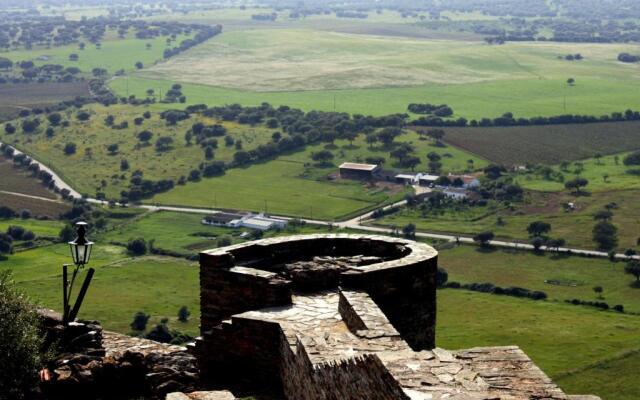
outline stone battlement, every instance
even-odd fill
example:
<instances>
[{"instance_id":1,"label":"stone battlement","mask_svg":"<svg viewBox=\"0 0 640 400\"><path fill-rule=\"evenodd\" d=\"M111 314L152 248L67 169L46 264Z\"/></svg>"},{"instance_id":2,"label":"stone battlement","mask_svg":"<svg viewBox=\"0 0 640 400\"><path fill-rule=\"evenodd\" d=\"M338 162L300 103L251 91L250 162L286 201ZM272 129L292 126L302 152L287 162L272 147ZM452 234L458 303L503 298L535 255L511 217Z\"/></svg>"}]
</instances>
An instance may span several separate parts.
<instances>
[{"instance_id":1,"label":"stone battlement","mask_svg":"<svg viewBox=\"0 0 640 400\"><path fill-rule=\"evenodd\" d=\"M408 240L366 235L305 235L262 240L201 253L201 334L195 348L202 377L211 381L268 387L289 399L302 400L356 399L522 399L570 399L517 347L478 348L451 352L435 346L437 251L429 246Z\"/></svg>"}]
</instances>

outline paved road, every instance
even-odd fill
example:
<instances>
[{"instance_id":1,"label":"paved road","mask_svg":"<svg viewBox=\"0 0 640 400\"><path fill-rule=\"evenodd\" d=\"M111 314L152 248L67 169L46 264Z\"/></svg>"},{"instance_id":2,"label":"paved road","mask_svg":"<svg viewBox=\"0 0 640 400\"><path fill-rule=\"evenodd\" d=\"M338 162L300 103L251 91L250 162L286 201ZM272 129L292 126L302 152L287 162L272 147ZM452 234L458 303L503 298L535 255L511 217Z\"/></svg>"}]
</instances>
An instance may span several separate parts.
<instances>
[{"instance_id":1,"label":"paved road","mask_svg":"<svg viewBox=\"0 0 640 400\"><path fill-rule=\"evenodd\" d=\"M367 225L366 223L371 221L373 210L346 221L337 222L309 219L299 218L309 224L339 227L382 234L394 234L393 230L389 228ZM202 214L214 214L223 211L215 209L152 205L132 205L132 207L140 208L152 211L167 211ZM423 232L416 232L416 237L468 244L475 244L473 238L465 236ZM550 248L542 245L541 250L550 252L567 253L595 257L609 257L608 253L599 251L564 247L558 248ZM65 182L52 170L40 162L34 160L41 168L52 175L57 187L61 189L67 188L73 197L78 198L82 196ZM498 240L489 242L492 246L505 248L531 250L535 249L531 244ZM404 206L407 202L403 200L387 206L383 209ZM91 203L104 205L108 204L105 200L87 199ZM290 217L270 215L273 217L286 220L294 219ZM617 259L629 259L623 254L616 254ZM640 260L640 255L632 258ZM37 196L23 195L29 197L37 198ZM16 149L16 154L22 153ZM44 199L50 201L52 199Z\"/></svg>"}]
</instances>

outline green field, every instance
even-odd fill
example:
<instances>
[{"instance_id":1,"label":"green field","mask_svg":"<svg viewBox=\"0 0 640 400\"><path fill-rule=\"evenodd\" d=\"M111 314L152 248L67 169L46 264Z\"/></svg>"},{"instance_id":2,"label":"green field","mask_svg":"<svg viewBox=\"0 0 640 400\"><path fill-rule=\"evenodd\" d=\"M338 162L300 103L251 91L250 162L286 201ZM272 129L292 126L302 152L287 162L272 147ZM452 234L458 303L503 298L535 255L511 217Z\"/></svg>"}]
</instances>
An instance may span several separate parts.
<instances>
[{"instance_id":1,"label":"green field","mask_svg":"<svg viewBox=\"0 0 640 400\"><path fill-rule=\"evenodd\" d=\"M459 209L454 208L446 210L442 213L429 213L425 215L418 209L404 209L399 212L375 221L376 224L401 227L410 223L414 224L418 230L466 235L472 235L491 230L499 238L527 243L530 241L526 229L531 222L542 220L552 225L551 237L565 239L568 246L580 248L592 249L597 246L592 240L592 229L595 224L593 214L603 209L605 205L615 202L619 207L613 211L614 215L612 222L618 227L619 249L623 251L629 248L638 250L637 241L640 236L640 220L638 210L638 200L640 192L636 190L623 190L598 193L588 196L577 197L568 193L543 193L533 192L526 195L523 203L514 203L511 208L490 203L487 207L459 205ZM577 210L565 212L562 204L573 201ZM498 224L498 218L502 218L503 224Z\"/></svg>"},{"instance_id":2,"label":"green field","mask_svg":"<svg viewBox=\"0 0 640 400\"><path fill-rule=\"evenodd\" d=\"M169 250L186 255L194 255L200 251L217 247L217 238L224 237L230 238L233 244L247 241L238 236L248 229L232 229L201 224L204 214L195 214L168 212L161 211L146 214L134 222L124 224L99 236L99 240L106 242L118 242L122 243L135 238L143 238L147 241L154 240L154 248ZM266 237L270 236L297 233L314 233L320 228L311 226L298 228L288 228L281 232L267 232Z\"/></svg>"},{"instance_id":3,"label":"green field","mask_svg":"<svg viewBox=\"0 0 640 400\"><path fill-rule=\"evenodd\" d=\"M27 230L34 232L39 237L45 236L48 237L53 237L57 238L61 229L63 228L64 224L63 222L54 220L47 220L25 219L14 218L10 219L0 219L0 233L4 233L9 226L20 226Z\"/></svg>"},{"instance_id":4,"label":"green field","mask_svg":"<svg viewBox=\"0 0 640 400\"><path fill-rule=\"evenodd\" d=\"M0 56L7 58L15 62L30 60L37 65L52 64L58 64L67 67L73 66L79 68L84 74L91 74L92 68L105 68L111 75L119 70L134 71L136 62L140 61L146 66L150 66L163 58L163 51L167 48L166 37L161 36L144 40L133 38L131 32L124 40L116 37L117 33L113 30L108 30L105 40L101 41L101 49L88 43L84 50L80 50L76 44L47 48L42 47L29 50L22 49L0 52ZM69 61L69 54L78 54L78 61ZM176 42L178 43L188 37L184 36L177 36ZM146 44L151 43L151 48L147 50Z\"/></svg>"},{"instance_id":5,"label":"green field","mask_svg":"<svg viewBox=\"0 0 640 400\"><path fill-rule=\"evenodd\" d=\"M208 118L198 117L182 121L174 126L168 126L156 112L140 126L135 126L133 119L142 116L147 108L121 105L107 107L96 105L85 108L92 114L91 120L84 122L78 121L75 117L75 110L67 110L63 117L71 122L70 128L57 128L55 135L50 139L43 134L45 126L41 125L40 130L37 134L28 136L18 133L11 135L0 133L1 140L22 150L51 167L79 192L94 196L97 190L107 193L107 197L119 198L121 190L126 189L129 183L128 178L122 179L123 174L129 177L131 172L139 169L143 171L146 179L177 179L182 176L187 176L192 169L197 169L199 164L205 160L203 149L195 144L187 145L184 136L194 123L199 122L210 124L218 122ZM225 122L229 136L242 140L245 149L249 150L271 139L271 132L260 126L254 127ZM234 147L225 146L222 138L218 138L219 145L215 152L215 160L230 162L235 151ZM158 153L153 145L159 136L170 136L174 141L171 151L164 153ZM105 125L104 119L108 115L114 115L116 125L124 121L128 121L129 127L125 129L113 129ZM144 130L150 130L154 135L148 146L140 144L135 134ZM65 144L71 142L78 144L75 155L65 155L63 151ZM112 154L107 150L107 146L114 143L120 145L117 154ZM128 171L120 171L120 164L123 159L128 160L130 167ZM107 181L106 187L101 185L101 181ZM92 156L87 156L88 148Z\"/></svg>"},{"instance_id":6,"label":"green field","mask_svg":"<svg viewBox=\"0 0 640 400\"><path fill-rule=\"evenodd\" d=\"M311 29L282 29L273 29L233 31L221 35L166 62L141 71L129 81L129 92L143 98L147 88L166 86L167 82L178 81L186 83L184 92L190 103L222 104L236 102L247 105L258 104L264 101L277 105L284 104L305 109L334 110L366 114L385 114L405 111L410 102L446 103L454 108L456 115L468 118L495 117L509 110L517 116L553 115L565 113L600 114L639 107L640 100L636 94L640 81L631 78L632 67L615 61L619 52L638 52L635 45L544 43L509 43L503 46L489 46L479 41L443 40L322 32ZM579 52L584 56L585 60L573 63L557 59L558 55ZM124 78L111 82L112 88L122 95L127 90ZM577 80L572 88L565 83L570 76Z\"/></svg>"},{"instance_id":7,"label":"green field","mask_svg":"<svg viewBox=\"0 0 640 400\"><path fill-rule=\"evenodd\" d=\"M173 179L175 183L206 160L202 148L196 144L188 145L183 136L194 123L221 124L227 129L227 135L243 142L243 150L251 150L270 141L274 129L268 129L262 124L253 126L217 120L197 115L169 127L156 111L138 127L133 124L134 118L140 117L149 108L119 105L107 107L95 105L86 108L91 114L90 120L85 122L78 121L73 110L66 111L63 117L71 123L68 128L56 128L53 138L45 136L43 124L37 133L28 135L17 133L10 135L0 133L2 140L24 151L53 168L67 182L80 192L92 196L103 192L107 198L119 199L121 190L127 190L132 171L143 170L145 180ZM264 211L266 206L270 213L328 219L336 219L361 210L367 210L403 196L405 191L402 186L389 184L367 185L356 181L336 180L337 166L344 162L365 162L368 157L376 156L386 158L385 169L404 171L390 155L393 147L386 148L380 144L369 146L363 133L351 143L345 140L337 140L332 144L313 144L300 151L282 155L277 159L245 168L228 170L225 176L190 183L154 197L150 202L162 204ZM434 151L441 156L443 173L468 171L469 160L473 160L473 170L483 168L487 161L451 146L438 147L431 140L421 140L416 132L408 130L396 139L396 143L411 143L421 162L414 170L427 172L427 154ZM221 136L213 159L229 163L237 149L233 146L226 146ZM312 154L326 148L330 149L335 158L328 165L319 165L312 160ZM170 136L174 141L171 150L160 154L152 144L161 136ZM149 145L141 145L135 135L142 130L149 130L155 134ZM124 121L130 123L127 129L112 129L103 122L108 114L114 116L116 125ZM78 146L75 154L66 156L63 150L66 143L74 143ZM118 151L113 155L106 147L118 143ZM121 171L121 160L128 160L129 170Z\"/></svg>"},{"instance_id":8,"label":"green field","mask_svg":"<svg viewBox=\"0 0 640 400\"><path fill-rule=\"evenodd\" d=\"M588 179L589 183L583 190L595 193L622 190L640 189L640 176L627 173L628 170L636 169L634 166L625 166L622 161L630 153L621 153L615 155L603 156L598 159L594 158L583 159L579 161L583 169L580 173L580 177ZM550 192L556 192L564 190L564 182L546 179L542 176L532 173L522 176L518 176L517 181L526 189ZM553 166L553 170L562 174L566 177L565 180L569 180L575 178L576 164L570 163L567 169L563 171L558 165ZM639 147L640 142L635 142Z\"/></svg>"},{"instance_id":9,"label":"green field","mask_svg":"<svg viewBox=\"0 0 640 400\"><path fill-rule=\"evenodd\" d=\"M445 141L470 152L502 165L549 164L557 164L561 162L590 158L599 153L603 155L623 152L640 148L640 121L606 123L528 126L508 127L446 128Z\"/></svg>"},{"instance_id":10,"label":"green field","mask_svg":"<svg viewBox=\"0 0 640 400\"><path fill-rule=\"evenodd\" d=\"M352 181L331 182L302 177L305 171L304 163L276 159L266 164L260 164L242 169L231 169L222 177L208 179L178 187L171 191L157 195L149 201L155 204L234 209L266 212L278 215L286 215L322 219L339 219L354 212L374 208L385 202L402 199L404 192L389 193L385 189L369 188L363 183Z\"/></svg>"},{"instance_id":11,"label":"green field","mask_svg":"<svg viewBox=\"0 0 640 400\"><path fill-rule=\"evenodd\" d=\"M544 254L540 255L528 251L498 250L489 253L483 252L472 246L459 246L452 249L441 250L439 260L440 266L449 272L449 281L456 281L462 283L479 283L488 282L503 287L521 287L547 293L550 301L564 302L566 300L576 299L607 302L611 307L617 304L622 304L627 312L640 313L640 290L631 286L635 278L624 273L625 262L613 263L606 259ZM603 299L598 299L592 289L596 286L604 287ZM545 281L556 281L560 284L550 284Z\"/></svg>"}]
</instances>

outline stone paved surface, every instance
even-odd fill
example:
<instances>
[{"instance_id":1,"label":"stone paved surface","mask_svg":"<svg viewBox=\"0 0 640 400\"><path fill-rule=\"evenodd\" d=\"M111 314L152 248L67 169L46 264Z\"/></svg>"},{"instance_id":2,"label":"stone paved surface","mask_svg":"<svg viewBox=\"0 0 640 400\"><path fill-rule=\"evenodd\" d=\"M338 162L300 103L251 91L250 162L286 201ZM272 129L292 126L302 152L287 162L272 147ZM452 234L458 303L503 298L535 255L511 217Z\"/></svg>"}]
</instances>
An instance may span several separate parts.
<instances>
[{"instance_id":1,"label":"stone paved surface","mask_svg":"<svg viewBox=\"0 0 640 400\"><path fill-rule=\"evenodd\" d=\"M106 351L106 355L112 357L119 356L128 351L133 352L138 352L147 355L152 353L161 354L169 354L178 351L186 351L185 347L178 346L161 343L146 339L133 337L113 332L103 331L103 345Z\"/></svg>"},{"instance_id":2,"label":"stone paved surface","mask_svg":"<svg viewBox=\"0 0 640 400\"><path fill-rule=\"evenodd\" d=\"M235 318L247 318L279 323L290 345L294 349L298 337L305 348L313 363L318 363L341 360L361 354L393 350L397 351L410 349L405 342L397 339L382 337L371 339L355 336L347 327L338 311L339 296L337 291L329 291L324 293L309 295L293 295L293 305L290 306L251 311L235 316Z\"/></svg>"}]
</instances>

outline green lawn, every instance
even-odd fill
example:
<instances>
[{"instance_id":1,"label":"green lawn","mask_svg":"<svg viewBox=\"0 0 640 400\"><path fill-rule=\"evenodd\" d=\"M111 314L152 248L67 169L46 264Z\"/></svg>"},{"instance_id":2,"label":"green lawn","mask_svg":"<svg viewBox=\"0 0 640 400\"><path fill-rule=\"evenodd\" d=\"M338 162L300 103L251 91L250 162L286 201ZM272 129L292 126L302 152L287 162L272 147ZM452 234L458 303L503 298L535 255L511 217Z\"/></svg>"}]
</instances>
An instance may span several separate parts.
<instances>
[{"instance_id":1,"label":"green lawn","mask_svg":"<svg viewBox=\"0 0 640 400\"><path fill-rule=\"evenodd\" d=\"M264 164L259 164L245 168L237 168L229 170L222 176L180 186L169 192L156 195L149 202L165 205L177 205L259 211L267 211L272 214L311 217L321 219L336 219L356 211L369 209L391 200L401 198L405 192L390 193L384 189L370 188L365 184L353 181L332 182L306 178L302 176L306 171L303 162L285 161L286 156Z\"/></svg>"},{"instance_id":2,"label":"green lawn","mask_svg":"<svg viewBox=\"0 0 640 400\"><path fill-rule=\"evenodd\" d=\"M636 45L545 43L509 43L503 46L489 46L480 41L438 40L322 32L312 29L248 29L225 33L170 60L139 72L135 78L129 78L129 91L141 97L148 88L166 87L173 81L183 82L188 103L224 104L237 102L248 106L266 101L278 105L284 104L304 109L334 110L377 115L406 111L407 104L414 102L447 103L453 107L457 115L469 118L495 117L509 110L517 116L554 115L565 113L600 114L639 107L637 92L640 81L630 77L630 66L619 64L616 59L619 52L638 52ZM581 52L586 60L572 63L557 59L558 55ZM111 82L112 88L122 95L126 89L125 78ZM570 87L565 83L570 76L576 79L577 85Z\"/></svg>"},{"instance_id":3,"label":"green lawn","mask_svg":"<svg viewBox=\"0 0 640 400\"><path fill-rule=\"evenodd\" d=\"M502 206L496 206L491 203L486 207L459 205L460 209L443 210L442 214L431 212L425 215L418 209L404 209L399 212L375 221L376 224L389 226L394 225L400 227L410 223L414 224L418 230L466 235L472 235L486 231L493 231L498 238L530 242L526 229L531 222L541 220L551 224L552 228L550 235L555 238L564 238L569 246L581 248L595 248L595 244L592 240L592 229L595 224L593 215L611 203L616 203L619 207L613 210L614 216L612 221L618 228L619 250L623 251L629 248L638 249L637 241L640 236L640 218L638 212L640 191L636 190L618 190L577 197L567 192L555 193L530 192L525 197L524 203L512 203L513 209ZM573 202L576 207L575 211L565 212L562 203ZM498 224L498 218L502 219L503 224Z\"/></svg>"},{"instance_id":4,"label":"green lawn","mask_svg":"<svg viewBox=\"0 0 640 400\"><path fill-rule=\"evenodd\" d=\"M575 298L583 300L607 302L611 306L622 303L627 311L640 313L640 290L629 286L636 279L632 276L624 274L624 262L613 263L606 259L550 255L538 255L531 252L508 250L497 250L488 253L471 246L459 246L452 249L440 251L439 264L449 272L449 281L456 281L462 283L479 283L488 282L503 287L513 286L542 291L548 294L550 300L561 302ZM604 288L603 299L599 300L593 290L596 285ZM549 284L544 281L558 281L562 284Z\"/></svg>"},{"instance_id":5,"label":"green lawn","mask_svg":"<svg viewBox=\"0 0 640 400\"><path fill-rule=\"evenodd\" d=\"M619 357L597 363L588 367L566 374L561 375L556 378L556 382L567 391L571 393L599 393L604 400L615 399L637 399L640 395L637 388L635 375L629 372L637 370L640 365L640 355L638 351L634 351L628 354L624 354Z\"/></svg>"},{"instance_id":6,"label":"green lawn","mask_svg":"<svg viewBox=\"0 0 640 400\"><path fill-rule=\"evenodd\" d=\"M65 223L55 220L45 220L27 219L13 218L11 219L0 219L0 232L4 233L9 226L20 226L30 231L34 232L36 236L57 237Z\"/></svg>"},{"instance_id":7,"label":"green lawn","mask_svg":"<svg viewBox=\"0 0 640 400\"><path fill-rule=\"evenodd\" d=\"M195 214L161 211L148 213L134 221L124 224L98 236L97 240L104 242L117 242L122 243L134 238L143 238L148 242L154 239L154 247L173 251L187 255L195 255L200 251L217 247L216 239L224 236L230 238L233 244L246 241L238 236L247 229L234 229L204 225L201 222L205 214ZM271 231L265 233L265 237L290 234L314 233L323 228L305 226L294 228L290 227L281 232Z\"/></svg>"}]
</instances>

